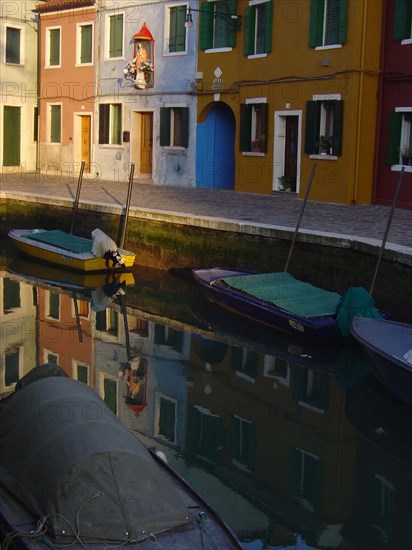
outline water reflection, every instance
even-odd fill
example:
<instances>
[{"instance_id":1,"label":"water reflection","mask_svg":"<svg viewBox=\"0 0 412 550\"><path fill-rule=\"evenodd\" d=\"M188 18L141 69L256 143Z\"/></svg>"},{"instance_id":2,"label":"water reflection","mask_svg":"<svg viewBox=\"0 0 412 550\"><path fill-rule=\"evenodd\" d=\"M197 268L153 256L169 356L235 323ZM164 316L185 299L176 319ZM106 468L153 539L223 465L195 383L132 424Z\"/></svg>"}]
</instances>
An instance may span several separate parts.
<instances>
[{"instance_id":1,"label":"water reflection","mask_svg":"<svg viewBox=\"0 0 412 550\"><path fill-rule=\"evenodd\" d=\"M278 334L249 325L195 298L196 290L184 282L180 291L170 282L137 276L120 280L75 280L66 272L54 272L20 260L1 272L0 286L1 336L0 393L12 392L17 382L39 363L59 364L68 375L89 384L130 429L135 430L146 444L155 445L166 454L170 463L218 510L238 534L246 548L332 548L409 550L412 546L410 488L412 481L411 411L393 398L377 383L361 350L352 341L333 349L320 350Z\"/></svg>"}]
</instances>

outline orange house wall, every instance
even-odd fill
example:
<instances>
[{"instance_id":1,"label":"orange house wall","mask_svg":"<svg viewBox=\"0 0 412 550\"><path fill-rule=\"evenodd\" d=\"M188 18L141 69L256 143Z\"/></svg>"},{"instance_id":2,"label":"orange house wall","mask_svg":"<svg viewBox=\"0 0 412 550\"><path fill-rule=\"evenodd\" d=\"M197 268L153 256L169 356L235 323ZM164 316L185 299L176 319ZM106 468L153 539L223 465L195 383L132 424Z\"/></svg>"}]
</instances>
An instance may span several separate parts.
<instances>
[{"instance_id":1,"label":"orange house wall","mask_svg":"<svg viewBox=\"0 0 412 550\"><path fill-rule=\"evenodd\" d=\"M84 8L77 10L71 10L41 15L40 40L40 141L44 143L49 142L47 118L47 103L62 103L62 140L61 145L71 145L73 137L73 113L82 111L89 112L94 110L94 100L96 88L95 83L95 64L86 66L76 66L76 28L78 23L93 23L95 19L95 12ZM61 26L61 65L57 68L46 68L46 37L47 27ZM96 24L93 31L96 32Z\"/></svg>"}]
</instances>

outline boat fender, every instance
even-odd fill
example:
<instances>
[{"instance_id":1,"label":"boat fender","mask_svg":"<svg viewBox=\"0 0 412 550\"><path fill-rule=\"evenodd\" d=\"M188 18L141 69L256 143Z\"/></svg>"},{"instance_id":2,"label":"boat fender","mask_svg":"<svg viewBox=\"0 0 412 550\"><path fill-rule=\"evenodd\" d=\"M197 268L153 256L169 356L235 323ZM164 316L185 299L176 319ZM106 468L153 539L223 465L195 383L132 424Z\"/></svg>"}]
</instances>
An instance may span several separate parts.
<instances>
[{"instance_id":1,"label":"boat fender","mask_svg":"<svg viewBox=\"0 0 412 550\"><path fill-rule=\"evenodd\" d=\"M121 256L118 250L117 249L115 250L110 250L106 252L105 253L103 257L107 260L111 260L113 264L113 267L120 266L125 267L125 262L123 258Z\"/></svg>"}]
</instances>

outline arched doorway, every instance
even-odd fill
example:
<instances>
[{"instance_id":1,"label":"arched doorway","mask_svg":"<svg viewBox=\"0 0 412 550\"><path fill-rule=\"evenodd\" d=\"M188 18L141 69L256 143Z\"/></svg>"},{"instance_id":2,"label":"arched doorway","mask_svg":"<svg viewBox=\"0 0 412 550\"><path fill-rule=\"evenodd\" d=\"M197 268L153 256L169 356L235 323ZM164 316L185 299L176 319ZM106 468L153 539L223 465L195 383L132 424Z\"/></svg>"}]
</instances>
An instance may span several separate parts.
<instances>
[{"instance_id":1,"label":"arched doorway","mask_svg":"<svg viewBox=\"0 0 412 550\"><path fill-rule=\"evenodd\" d=\"M209 188L234 189L235 171L235 157L234 153L235 131L236 124L233 112L224 102L217 102L208 107L202 114L204 118L197 126L196 179L196 187L201 188Z\"/></svg>"}]
</instances>

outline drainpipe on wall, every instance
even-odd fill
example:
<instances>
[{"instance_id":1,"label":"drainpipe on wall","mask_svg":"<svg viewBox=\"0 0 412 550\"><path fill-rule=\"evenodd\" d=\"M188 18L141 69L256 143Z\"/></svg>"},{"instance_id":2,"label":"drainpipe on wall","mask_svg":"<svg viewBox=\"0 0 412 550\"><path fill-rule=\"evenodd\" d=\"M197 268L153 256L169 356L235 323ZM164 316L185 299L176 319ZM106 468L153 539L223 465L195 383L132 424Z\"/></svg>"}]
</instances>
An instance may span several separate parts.
<instances>
[{"instance_id":1,"label":"drainpipe on wall","mask_svg":"<svg viewBox=\"0 0 412 550\"><path fill-rule=\"evenodd\" d=\"M93 145L92 158L95 160L96 137L98 136L98 114L99 110L98 107L100 103L100 75L101 53L101 30L102 8L102 0L97 0L97 9L96 13L97 19L97 62L95 68L95 87L96 91L94 104L93 107L94 114L93 121L93 137L92 141ZM95 176L99 178L102 174L98 166L93 162L96 167L94 171L93 177Z\"/></svg>"},{"instance_id":2,"label":"drainpipe on wall","mask_svg":"<svg viewBox=\"0 0 412 550\"><path fill-rule=\"evenodd\" d=\"M359 182L359 171L360 149L360 135L361 127L362 103L363 95L364 73L365 44L366 42L366 29L368 5L368 0L364 0L363 8L362 31L361 53L360 60L360 74L358 98L357 126L356 129L356 151L355 156L354 179L353 193L351 201L354 205L357 201Z\"/></svg>"},{"instance_id":3,"label":"drainpipe on wall","mask_svg":"<svg viewBox=\"0 0 412 550\"><path fill-rule=\"evenodd\" d=\"M37 86L36 84L37 94L36 100L37 108L37 130L36 153L36 173L40 173L40 104L41 102L39 98L41 94L40 83L40 70L41 54L40 50L41 42L41 34L40 36L41 28L41 21L40 14L36 12L37 26Z\"/></svg>"}]
</instances>

